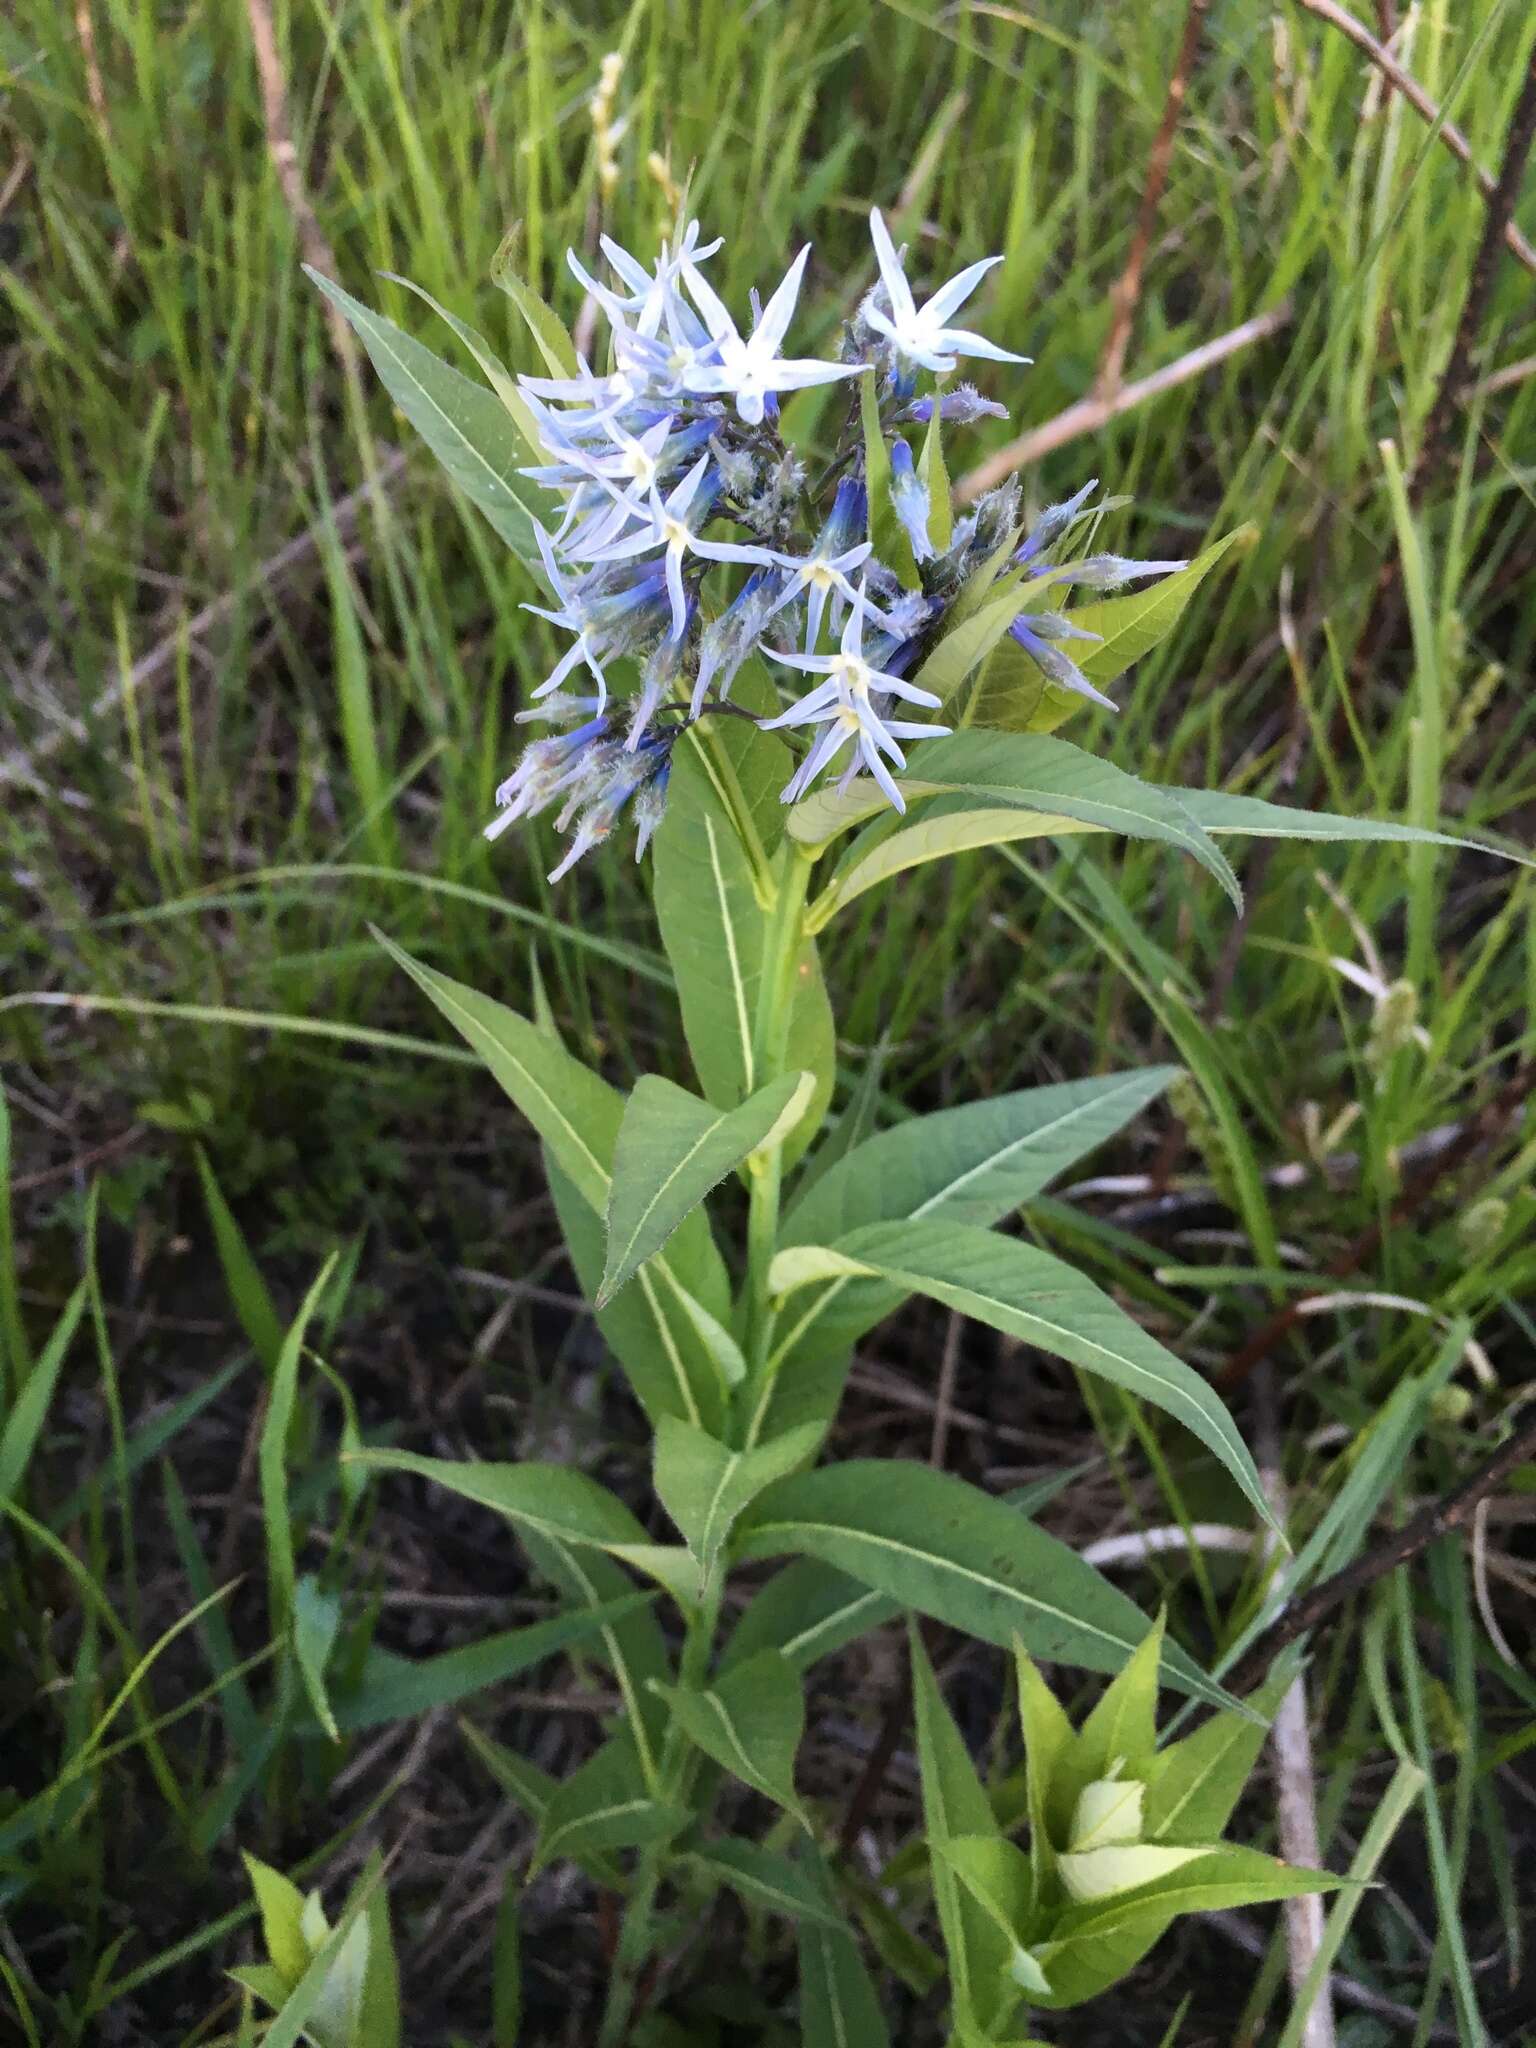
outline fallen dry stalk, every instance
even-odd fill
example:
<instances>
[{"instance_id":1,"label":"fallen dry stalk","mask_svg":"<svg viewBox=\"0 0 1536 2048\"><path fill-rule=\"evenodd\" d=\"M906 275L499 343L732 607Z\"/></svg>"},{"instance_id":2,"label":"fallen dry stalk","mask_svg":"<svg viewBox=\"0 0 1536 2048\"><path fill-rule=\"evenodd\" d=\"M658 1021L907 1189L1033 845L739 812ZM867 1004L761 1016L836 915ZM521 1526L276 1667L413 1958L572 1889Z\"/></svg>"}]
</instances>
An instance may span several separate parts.
<instances>
[{"instance_id":1,"label":"fallen dry stalk","mask_svg":"<svg viewBox=\"0 0 1536 2048\"><path fill-rule=\"evenodd\" d=\"M1167 391L1189 381L1233 355L1281 330L1292 319L1291 303L1287 300L1205 343L1144 378L1122 386L1112 395L1091 395L1005 445L960 479L955 488L956 503L965 505L1007 478L1010 474Z\"/></svg>"},{"instance_id":2,"label":"fallen dry stalk","mask_svg":"<svg viewBox=\"0 0 1536 2048\"><path fill-rule=\"evenodd\" d=\"M1483 199L1493 201L1499 181L1474 159L1469 141L1455 124L1442 117L1440 107L1365 26L1336 0L1297 0L1305 10L1339 30L1366 55L1386 79L1438 134L1441 141L1471 172ZM1502 238L1518 260L1536 275L1536 249L1526 240L1512 220L1501 223Z\"/></svg>"},{"instance_id":3,"label":"fallen dry stalk","mask_svg":"<svg viewBox=\"0 0 1536 2048\"><path fill-rule=\"evenodd\" d=\"M1183 34L1169 81L1163 113L1149 154L1146 180L1126 265L1111 294L1112 321L1094 386L1095 395L1108 398L1121 388L1126 353L1141 292L1144 266L1167 177L1174 139L1198 48L1203 20L1211 0L1189 0Z\"/></svg>"}]
</instances>

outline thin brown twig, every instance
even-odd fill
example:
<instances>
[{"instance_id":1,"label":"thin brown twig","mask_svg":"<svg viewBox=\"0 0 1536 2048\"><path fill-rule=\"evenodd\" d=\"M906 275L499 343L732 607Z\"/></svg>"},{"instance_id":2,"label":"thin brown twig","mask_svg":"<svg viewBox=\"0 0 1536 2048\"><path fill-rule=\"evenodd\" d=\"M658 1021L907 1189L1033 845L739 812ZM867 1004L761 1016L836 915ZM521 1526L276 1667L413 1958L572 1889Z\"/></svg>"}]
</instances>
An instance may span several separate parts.
<instances>
[{"instance_id":1,"label":"thin brown twig","mask_svg":"<svg viewBox=\"0 0 1536 2048\"><path fill-rule=\"evenodd\" d=\"M103 132L108 128L107 97L97 51L91 0L76 0L74 18L84 66L89 104Z\"/></svg>"},{"instance_id":2,"label":"thin brown twig","mask_svg":"<svg viewBox=\"0 0 1536 2048\"><path fill-rule=\"evenodd\" d=\"M1191 350L1149 376L1122 386L1113 396L1091 395L1005 445L960 479L955 488L956 503L965 506L1021 468L1169 390L1195 378L1237 352L1271 336L1289 323L1293 312L1288 300Z\"/></svg>"},{"instance_id":3,"label":"thin brown twig","mask_svg":"<svg viewBox=\"0 0 1536 2048\"><path fill-rule=\"evenodd\" d=\"M1441 141L1471 172L1481 194L1492 205L1500 183L1474 158L1469 140L1455 124L1441 116L1441 108L1362 22L1335 0L1297 0L1305 10L1339 30L1364 53L1387 80L1438 134ZM1518 260L1536 275L1536 251L1507 214L1497 232Z\"/></svg>"},{"instance_id":4,"label":"thin brown twig","mask_svg":"<svg viewBox=\"0 0 1536 2048\"><path fill-rule=\"evenodd\" d=\"M245 0L258 74L268 152L306 264L330 278L339 274L335 255L308 195L289 113L286 77L278 47L269 0ZM334 348L349 376L356 377L358 364L355 340L340 309L327 302L326 315Z\"/></svg>"},{"instance_id":5,"label":"thin brown twig","mask_svg":"<svg viewBox=\"0 0 1536 2048\"><path fill-rule=\"evenodd\" d=\"M1111 398L1122 386L1124 362L1141 293L1144 267L1169 170L1173 145L1210 0L1189 0L1182 38L1168 85L1163 113L1149 153L1146 179L1126 264L1110 296L1112 319L1094 386L1095 396Z\"/></svg>"},{"instance_id":6,"label":"thin brown twig","mask_svg":"<svg viewBox=\"0 0 1536 2048\"><path fill-rule=\"evenodd\" d=\"M1394 1535L1324 1581L1282 1613L1223 1680L1228 1688L1241 1696L1265 1675L1278 1652L1300 1639L1360 1593L1365 1592L1398 1567L1413 1561L1436 1541L1456 1533L1471 1522L1481 1502L1498 1490L1522 1464L1536 1457L1536 1415L1532 1417L1459 1486L1419 1511Z\"/></svg>"}]
</instances>

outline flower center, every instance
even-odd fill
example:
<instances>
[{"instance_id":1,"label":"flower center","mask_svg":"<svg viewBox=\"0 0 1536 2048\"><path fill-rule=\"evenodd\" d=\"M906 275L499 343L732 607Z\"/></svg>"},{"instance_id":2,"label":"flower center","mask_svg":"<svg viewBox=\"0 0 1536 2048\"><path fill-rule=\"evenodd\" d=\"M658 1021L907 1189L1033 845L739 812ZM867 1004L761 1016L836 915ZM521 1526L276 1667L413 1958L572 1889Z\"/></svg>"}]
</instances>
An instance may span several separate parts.
<instances>
[{"instance_id":1,"label":"flower center","mask_svg":"<svg viewBox=\"0 0 1536 2048\"><path fill-rule=\"evenodd\" d=\"M692 537L686 525L675 517L669 516L663 519L663 533L668 547L680 552L685 549Z\"/></svg>"}]
</instances>

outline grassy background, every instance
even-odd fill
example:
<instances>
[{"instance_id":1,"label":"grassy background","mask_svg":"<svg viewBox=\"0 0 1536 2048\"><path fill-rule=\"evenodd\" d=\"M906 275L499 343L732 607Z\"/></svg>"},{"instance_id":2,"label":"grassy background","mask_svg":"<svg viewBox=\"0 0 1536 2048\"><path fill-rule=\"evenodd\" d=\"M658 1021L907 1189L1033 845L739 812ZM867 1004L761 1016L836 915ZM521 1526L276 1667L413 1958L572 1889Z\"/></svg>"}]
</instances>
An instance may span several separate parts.
<instances>
[{"instance_id":1,"label":"grassy background","mask_svg":"<svg viewBox=\"0 0 1536 2048\"><path fill-rule=\"evenodd\" d=\"M644 1447L578 1314L526 1140L379 959L369 919L448 972L524 1002L537 975L574 1039L614 1077L687 1069L642 888L623 859L589 862L552 898L543 828L485 847L478 831L516 747L510 717L552 656L517 566L442 481L373 385L338 363L271 153L247 9L237 0L17 0L0 31L7 169L0 171L0 601L0 1029L14 1150L16 1281L0 1308L35 1352L84 1269L92 1291L23 1495L39 1527L1 1552L12 1646L0 1689L8 1778L29 1824L0 1842L1 1994L49 2041L209 2039L234 2022L216 1973L240 1948L209 1916L242 1902L233 1844L341 1874L375 1803L406 1856L405 1972L419 2040L479 2029L497 1875L518 1839L441 1716L378 1755L282 1740L243 1770L226 1673L265 1646L263 1510L252 1478L264 1350L331 1245L349 1246L321 1345L375 1426L439 1449L599 1458L642 1490ZM1344 1285L1398 1298L1309 1315L1276 1353L1286 1462L1302 1534L1335 1498L1365 1424L1467 1317L1491 1364L1405 1438L1380 1513L1448 1484L1531 1380L1532 1142L1520 1081L1536 967L1529 876L1474 857L1247 849L1253 900L1239 949L1212 885L1153 849L970 856L861 906L829 936L845 1088L877 1071L887 1113L1172 1055L1196 1084L1102 1165L1156 1184L1042 1204L1033 1227L1095 1269L1187 1356L1220 1367L1284 1300ZM1126 373L1138 378L1258 312L1290 309L1275 335L1049 457L1025 488L1044 504L1093 474L1129 497L1109 544L1170 555L1245 520L1255 535L1126 686L1123 712L1073 729L1145 775L1530 836L1536 375L1472 395L1410 505L1392 502L1390 440L1411 464L1454 340L1485 209L1468 176L1348 43L1303 10L1219 2L1209 11L1153 236ZM983 324L1036 365L986 382L1017 416L974 437L976 455L1084 395L1105 341L1185 12L1182 0L1111 9L713 0L697 9L298 0L275 21L302 181L343 282L446 350L387 270L410 276L524 360L509 308L482 280L504 231L520 222L522 268L573 319L580 301L560 256L604 227L647 250L669 211L656 151L720 232L730 297L816 242L799 338L813 351L865 281L867 205L894 211L934 272L1004 249ZM1440 1769L1441 1802L1405 1829L1396 1888L1361 1914L1345 1963L1417 2022L1518 2039L1522 1921L1511 1873L1531 1847L1533 1684L1504 1660L1481 1607L1529 1649L1520 1496L1492 1518L1479 1563L1443 1555L1336 1636L1312 1691L1325 1827L1350 1846L1397 1747ZM528 1588L487 1589L476 1532L396 1501L336 1521L336 1396L317 1380L293 1446L292 1527L398 1647L439 1647L538 1610ZM1009 1391L987 1346L961 1354L949 1461L978 1477L1095 1455L1053 1513L1067 1534L1206 1511L1197 1479L1121 1410L1090 1410L1068 1376ZM1534 29L1513 0L1428 0L1401 24L1396 52L1495 168ZM866 1363L846 1441L926 1457L939 1326L914 1311ZM560 1761L591 1741L559 1667L543 1695L485 1704L485 1724ZM1473 365L1484 381L1536 349L1531 276L1503 255ZM1203 1650L1230 1635L1242 1590L1173 1564L1140 1576ZM587 98L609 48L624 50L617 188L602 204ZM882 1699L873 1657L817 1764L835 1803ZM1355 650L1384 563L1400 561L1411 604L1363 665ZM197 1593L242 1578L222 1632L201 1623L136 1672ZM587 1905L544 1889L530 1904L601 1973ZM1413 1177L1491 1103L1484 1142L1426 1190ZM1241 2039L1247 1980L1184 2038ZM1324 1277L1408 1188L1409 1207L1338 1283ZM450 1886L465 1886L458 1974L437 1970ZM909 1784L881 1812L886 1847L911 1823ZM1354 2007L1357 2041L1415 2035ZM1252 2027L1286 2008L1260 1969Z\"/></svg>"}]
</instances>

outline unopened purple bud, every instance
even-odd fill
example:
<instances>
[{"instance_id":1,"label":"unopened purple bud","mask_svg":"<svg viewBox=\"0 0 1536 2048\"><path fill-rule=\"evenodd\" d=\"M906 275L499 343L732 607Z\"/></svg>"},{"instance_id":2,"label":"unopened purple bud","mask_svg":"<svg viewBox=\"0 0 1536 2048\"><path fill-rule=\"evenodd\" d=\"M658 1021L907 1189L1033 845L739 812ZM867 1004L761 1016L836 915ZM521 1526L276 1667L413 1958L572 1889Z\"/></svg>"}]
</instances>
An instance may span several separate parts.
<instances>
[{"instance_id":1,"label":"unopened purple bud","mask_svg":"<svg viewBox=\"0 0 1536 2048\"><path fill-rule=\"evenodd\" d=\"M1086 500L1097 487L1097 479L1091 479L1072 498L1048 508L1040 514L1014 558L1017 563L1026 564L1040 558L1070 527Z\"/></svg>"},{"instance_id":2,"label":"unopened purple bud","mask_svg":"<svg viewBox=\"0 0 1536 2048\"><path fill-rule=\"evenodd\" d=\"M932 559L935 552L929 537L930 494L926 486L917 475L911 450L906 441L898 437L890 445L892 473L890 485L892 504L908 536L914 557L919 562Z\"/></svg>"},{"instance_id":3,"label":"unopened purple bud","mask_svg":"<svg viewBox=\"0 0 1536 2048\"><path fill-rule=\"evenodd\" d=\"M1177 559L1140 561L1111 554L1100 554L1051 570L1049 579L1100 589L1114 589L1128 582L1179 571L1189 566L1187 560Z\"/></svg>"},{"instance_id":4,"label":"unopened purple bud","mask_svg":"<svg viewBox=\"0 0 1536 2048\"><path fill-rule=\"evenodd\" d=\"M1006 408L996 402L986 398L972 384L962 383L953 390L943 393L940 400L940 416L943 421L959 425L969 425L983 418L1007 418ZM931 395L920 398L907 408L906 417L919 423L926 424L932 420L934 400Z\"/></svg>"},{"instance_id":5,"label":"unopened purple bud","mask_svg":"<svg viewBox=\"0 0 1536 2048\"><path fill-rule=\"evenodd\" d=\"M1043 620L1039 615L1022 615L1015 619L1009 629L1010 635L1052 682L1107 709L1118 710L1115 702L1094 686L1076 665L1052 642L1052 638L1038 630ZM1098 637L1079 633L1078 637Z\"/></svg>"}]
</instances>

